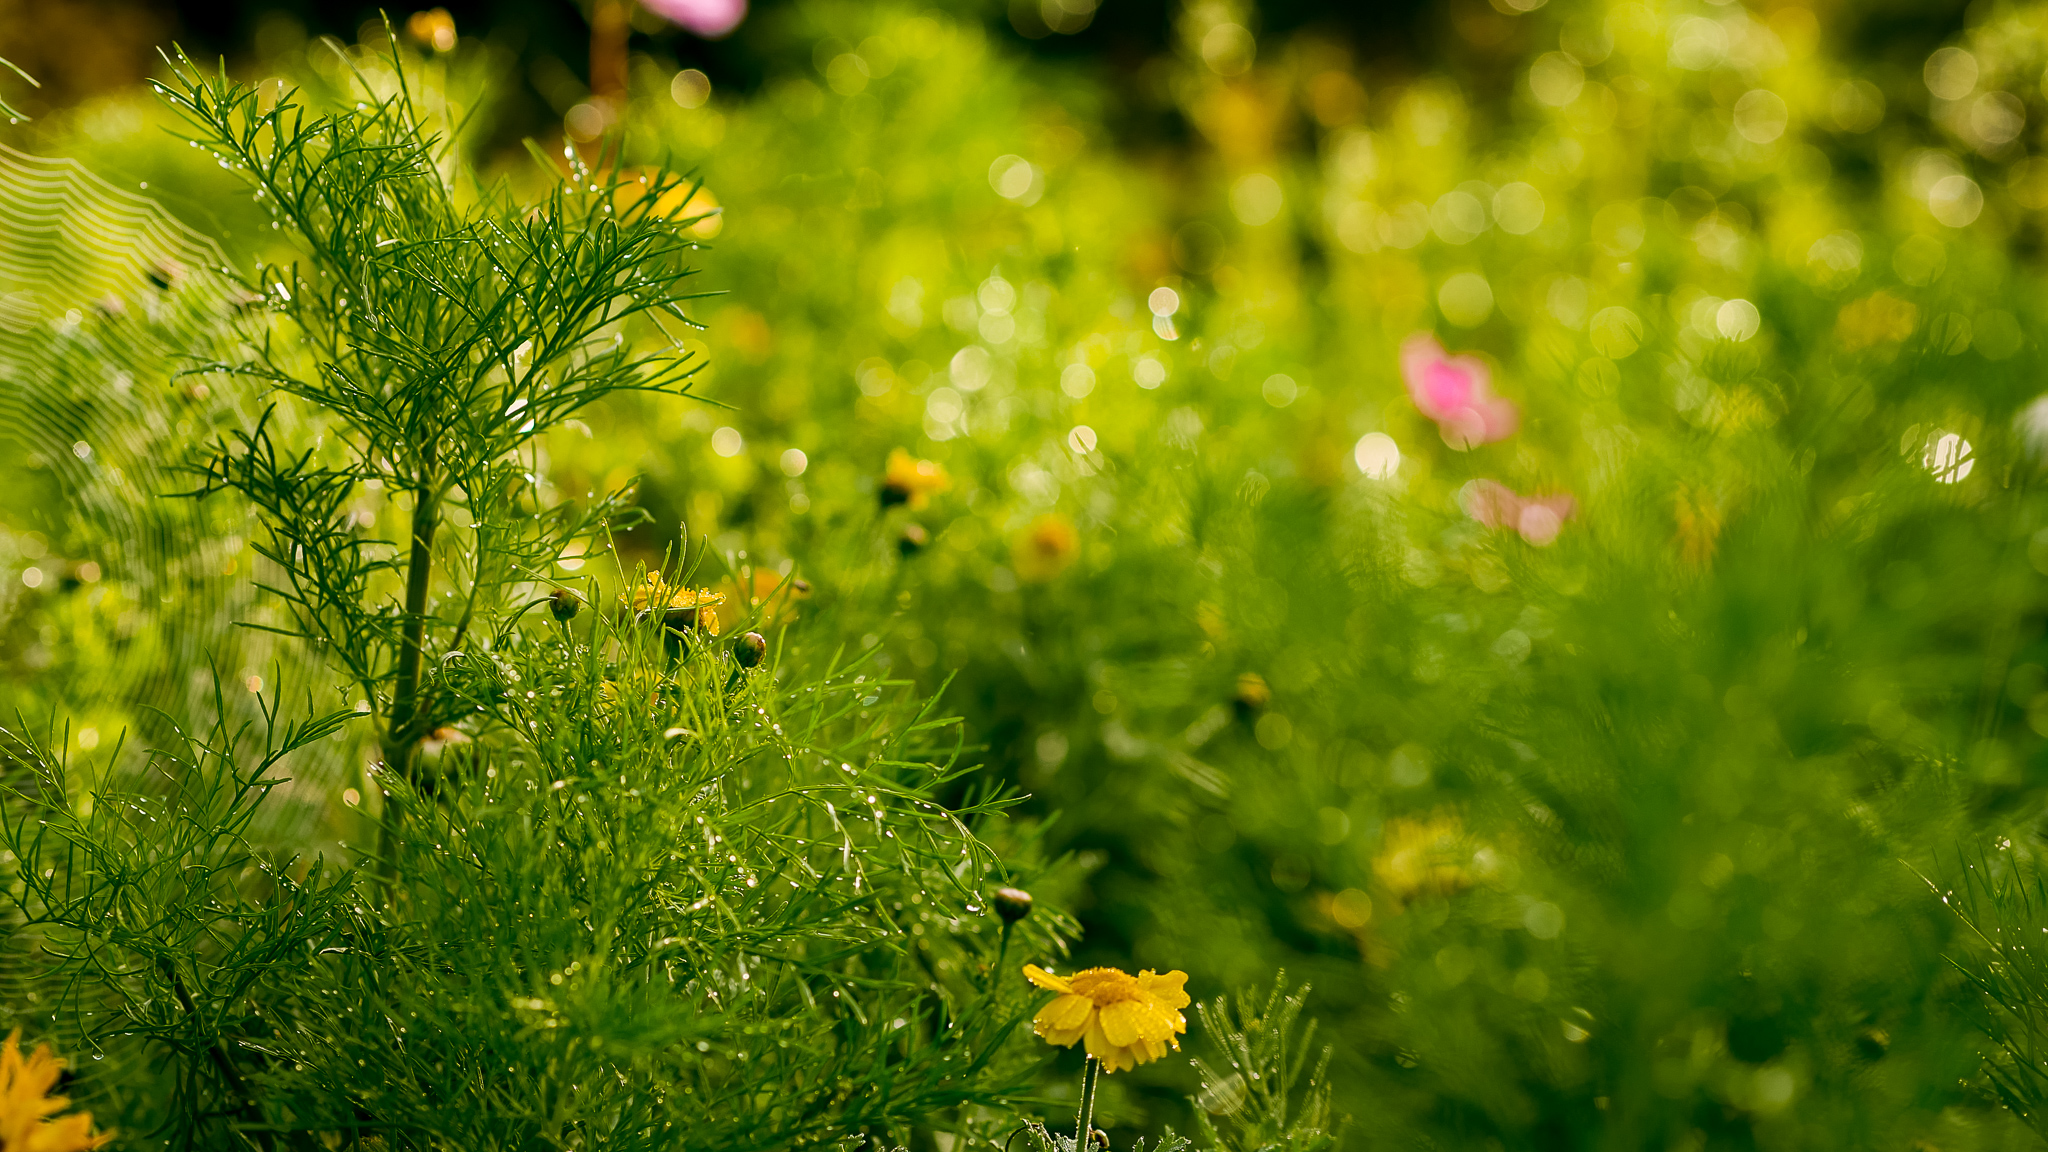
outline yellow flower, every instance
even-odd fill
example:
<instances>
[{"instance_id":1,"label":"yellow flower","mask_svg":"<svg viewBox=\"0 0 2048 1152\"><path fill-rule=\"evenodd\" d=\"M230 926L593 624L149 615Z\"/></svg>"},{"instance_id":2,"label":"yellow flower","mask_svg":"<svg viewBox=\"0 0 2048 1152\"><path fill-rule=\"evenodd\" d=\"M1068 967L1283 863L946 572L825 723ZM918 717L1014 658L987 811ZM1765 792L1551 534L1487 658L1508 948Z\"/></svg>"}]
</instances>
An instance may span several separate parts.
<instances>
[{"instance_id":1,"label":"yellow flower","mask_svg":"<svg viewBox=\"0 0 2048 1152\"><path fill-rule=\"evenodd\" d=\"M1169 1044L1178 1050L1177 1035L1187 1031L1182 1011L1191 1001L1184 989L1186 973L1176 970L1162 975L1146 969L1134 977L1114 968L1089 968L1064 979L1035 965L1026 965L1022 972L1037 987L1063 993L1039 1011L1033 1021L1035 1033L1055 1045L1068 1046L1085 1039L1086 1050L1110 1073L1163 1057Z\"/></svg>"},{"instance_id":2,"label":"yellow flower","mask_svg":"<svg viewBox=\"0 0 2048 1152\"><path fill-rule=\"evenodd\" d=\"M906 504L913 509L920 509L928 505L930 495L947 490L951 485L950 478L941 465L931 461L913 458L906 450L897 447L888 456L880 498L883 505Z\"/></svg>"},{"instance_id":3,"label":"yellow flower","mask_svg":"<svg viewBox=\"0 0 2048 1152\"><path fill-rule=\"evenodd\" d=\"M1843 307L1837 318L1836 337L1845 349L1852 352L1883 344L1900 342L1909 337L1917 325L1918 309L1914 304L1884 291L1880 291Z\"/></svg>"},{"instance_id":4,"label":"yellow flower","mask_svg":"<svg viewBox=\"0 0 2048 1152\"><path fill-rule=\"evenodd\" d=\"M624 217L636 206L652 198L643 210L648 217L687 223L686 232L699 239L713 239L722 229L723 217L718 202L709 189L698 185L693 179L657 169L641 168L621 171L614 196L615 208Z\"/></svg>"},{"instance_id":5,"label":"yellow flower","mask_svg":"<svg viewBox=\"0 0 2048 1152\"><path fill-rule=\"evenodd\" d=\"M1713 493L1703 487L1681 485L1676 495L1675 508L1676 533L1682 558L1687 566L1695 569L1705 567L1713 558L1722 523L1722 513Z\"/></svg>"},{"instance_id":6,"label":"yellow flower","mask_svg":"<svg viewBox=\"0 0 2048 1152\"><path fill-rule=\"evenodd\" d=\"M112 1139L112 1134L93 1134L91 1113L82 1112L46 1120L69 1107L69 1098L49 1094L62 1073L63 1062L52 1055L47 1044L40 1045L24 1060L19 1047L20 1032L17 1028L0 1046L0 1152L85 1152L102 1147Z\"/></svg>"},{"instance_id":7,"label":"yellow flower","mask_svg":"<svg viewBox=\"0 0 2048 1152\"><path fill-rule=\"evenodd\" d=\"M407 31L415 40L438 51L450 51L455 47L457 39L455 22L446 8L438 7L434 9L412 13L407 22Z\"/></svg>"},{"instance_id":8,"label":"yellow flower","mask_svg":"<svg viewBox=\"0 0 2048 1152\"><path fill-rule=\"evenodd\" d=\"M1397 817L1386 822L1382 846L1371 865L1379 882L1403 904L1424 895L1451 896L1470 887L1474 878L1467 866L1474 858L1474 848L1460 820L1454 813L1439 813L1420 820Z\"/></svg>"},{"instance_id":9,"label":"yellow flower","mask_svg":"<svg viewBox=\"0 0 2048 1152\"><path fill-rule=\"evenodd\" d=\"M1055 578L1071 564L1078 554L1079 542L1078 533L1066 519L1054 514L1047 514L1036 518L1016 541L1013 548L1013 566L1019 578L1034 582L1044 582Z\"/></svg>"},{"instance_id":10,"label":"yellow flower","mask_svg":"<svg viewBox=\"0 0 2048 1152\"><path fill-rule=\"evenodd\" d=\"M720 583L715 593L739 608L742 618L757 615L760 626L793 621L798 617L796 603L810 597L812 589L806 580L789 578L771 568L743 568L737 576Z\"/></svg>"},{"instance_id":11,"label":"yellow flower","mask_svg":"<svg viewBox=\"0 0 2048 1152\"><path fill-rule=\"evenodd\" d=\"M635 614L645 614L658 604L661 608L665 622L670 628L678 630L697 628L713 636L719 635L721 626L714 606L724 602L725 596L705 589L671 588L660 575L651 575L634 591L630 603Z\"/></svg>"}]
</instances>

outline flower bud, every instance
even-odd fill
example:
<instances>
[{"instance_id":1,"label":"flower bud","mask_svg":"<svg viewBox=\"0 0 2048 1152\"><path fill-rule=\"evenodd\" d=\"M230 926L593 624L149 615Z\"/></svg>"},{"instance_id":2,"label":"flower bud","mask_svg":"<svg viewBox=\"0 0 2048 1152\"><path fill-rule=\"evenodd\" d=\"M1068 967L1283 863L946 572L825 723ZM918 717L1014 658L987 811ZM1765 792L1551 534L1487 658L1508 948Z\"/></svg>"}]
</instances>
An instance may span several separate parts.
<instances>
[{"instance_id":1,"label":"flower bud","mask_svg":"<svg viewBox=\"0 0 2048 1152\"><path fill-rule=\"evenodd\" d=\"M898 549L901 555L908 557L924 549L929 543L929 532L921 525L913 522L904 525L897 541Z\"/></svg>"},{"instance_id":2,"label":"flower bud","mask_svg":"<svg viewBox=\"0 0 2048 1152\"><path fill-rule=\"evenodd\" d=\"M1245 672L1239 676L1232 702L1239 716L1248 719L1264 709L1271 702L1272 692L1263 677L1253 672Z\"/></svg>"},{"instance_id":3,"label":"flower bud","mask_svg":"<svg viewBox=\"0 0 2048 1152\"><path fill-rule=\"evenodd\" d=\"M750 669L759 665L765 656L767 649L767 643L764 637L757 632L747 632L735 641L733 652L735 658L741 667Z\"/></svg>"},{"instance_id":4,"label":"flower bud","mask_svg":"<svg viewBox=\"0 0 2048 1152\"><path fill-rule=\"evenodd\" d=\"M1025 918L1031 913L1033 906L1033 898L1027 891L1014 887L1004 887L997 890L991 902L996 913L1007 924L1012 924Z\"/></svg>"},{"instance_id":5,"label":"flower bud","mask_svg":"<svg viewBox=\"0 0 2048 1152\"><path fill-rule=\"evenodd\" d=\"M566 623L577 615L582 605L582 599L578 594L568 588L559 588L551 594L550 612L557 621Z\"/></svg>"}]
</instances>

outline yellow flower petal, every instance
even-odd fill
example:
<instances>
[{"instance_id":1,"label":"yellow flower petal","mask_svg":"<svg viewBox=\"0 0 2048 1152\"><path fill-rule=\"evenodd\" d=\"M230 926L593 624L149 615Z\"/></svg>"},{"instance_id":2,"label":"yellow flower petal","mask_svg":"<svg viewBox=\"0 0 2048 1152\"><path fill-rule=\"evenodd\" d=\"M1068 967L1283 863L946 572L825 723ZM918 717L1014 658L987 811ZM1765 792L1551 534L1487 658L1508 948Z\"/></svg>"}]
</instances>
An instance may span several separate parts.
<instances>
[{"instance_id":1,"label":"yellow flower petal","mask_svg":"<svg viewBox=\"0 0 2048 1152\"><path fill-rule=\"evenodd\" d=\"M1084 997L1069 994L1058 997L1039 1011L1033 1020L1034 1032L1051 1043L1069 1047L1079 1039L1094 1025L1097 1011L1093 1002Z\"/></svg>"},{"instance_id":2,"label":"yellow flower petal","mask_svg":"<svg viewBox=\"0 0 2048 1152\"><path fill-rule=\"evenodd\" d=\"M1074 989L1070 980L1058 976L1033 964L1026 964L1023 969L1024 975L1035 985L1041 988L1070 994Z\"/></svg>"},{"instance_id":3,"label":"yellow flower petal","mask_svg":"<svg viewBox=\"0 0 2048 1152\"><path fill-rule=\"evenodd\" d=\"M1173 1034L1173 1021L1160 1007L1139 1000L1126 1000L1103 1007L1100 1012L1104 1033L1110 1042L1121 1047L1129 1047L1142 1040L1160 1043Z\"/></svg>"},{"instance_id":4,"label":"yellow flower petal","mask_svg":"<svg viewBox=\"0 0 2048 1152\"><path fill-rule=\"evenodd\" d=\"M1166 1006L1176 1010L1186 1008L1192 1000L1183 988L1188 976L1184 971L1174 970L1162 975L1150 970L1143 970L1137 977L1138 986Z\"/></svg>"}]
</instances>

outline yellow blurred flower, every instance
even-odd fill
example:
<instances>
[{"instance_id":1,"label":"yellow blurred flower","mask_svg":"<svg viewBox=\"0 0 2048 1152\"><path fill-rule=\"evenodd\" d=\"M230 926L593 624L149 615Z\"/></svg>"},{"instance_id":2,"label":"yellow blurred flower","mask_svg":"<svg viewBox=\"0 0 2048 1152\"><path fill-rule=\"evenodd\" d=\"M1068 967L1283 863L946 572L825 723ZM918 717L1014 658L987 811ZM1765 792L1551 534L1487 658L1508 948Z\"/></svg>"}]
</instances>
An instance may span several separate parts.
<instances>
[{"instance_id":1,"label":"yellow blurred flower","mask_svg":"<svg viewBox=\"0 0 2048 1152\"><path fill-rule=\"evenodd\" d=\"M807 581L786 576L772 569L747 567L742 569L738 575L720 583L714 593L733 605L742 618L751 618L757 615L759 625L765 627L774 623L794 621L797 617L796 603L811 596L811 586Z\"/></svg>"},{"instance_id":2,"label":"yellow blurred flower","mask_svg":"<svg viewBox=\"0 0 2048 1152\"><path fill-rule=\"evenodd\" d=\"M905 504L913 510L925 507L931 495L949 489L952 482L943 467L932 461L914 458L903 448L893 449L887 460L880 499L883 505Z\"/></svg>"},{"instance_id":3,"label":"yellow blurred flower","mask_svg":"<svg viewBox=\"0 0 2048 1152\"><path fill-rule=\"evenodd\" d=\"M1162 975L1146 969L1134 977L1116 968L1089 968L1063 978L1029 963L1022 970L1035 986L1062 994L1035 1014L1033 1031L1052 1045L1069 1046L1083 1039L1087 1050L1109 1073L1161 1058L1169 1045L1178 1050L1178 1036L1187 1030L1181 1010L1192 1002L1184 988L1186 973L1176 970Z\"/></svg>"},{"instance_id":4,"label":"yellow blurred flower","mask_svg":"<svg viewBox=\"0 0 2048 1152\"><path fill-rule=\"evenodd\" d=\"M1027 581L1042 582L1055 578L1069 566L1077 556L1079 545L1078 533L1069 521L1055 514L1045 514L1035 519L1015 542L1013 548L1013 566L1018 577Z\"/></svg>"},{"instance_id":5,"label":"yellow blurred flower","mask_svg":"<svg viewBox=\"0 0 2048 1152\"><path fill-rule=\"evenodd\" d=\"M1699 486L1681 485L1676 494L1674 511L1676 524L1676 535L1682 559L1688 567L1702 568L1714 557L1722 521L1721 511L1711 491Z\"/></svg>"},{"instance_id":6,"label":"yellow blurred flower","mask_svg":"<svg viewBox=\"0 0 2048 1152\"><path fill-rule=\"evenodd\" d=\"M443 52L451 50L455 47L457 40L456 26L453 18L446 8L438 8L416 12L409 17L406 24L407 33L418 43Z\"/></svg>"},{"instance_id":7,"label":"yellow blurred flower","mask_svg":"<svg viewBox=\"0 0 2048 1152\"><path fill-rule=\"evenodd\" d=\"M1843 307L1838 316L1835 335L1846 351L1858 351L1883 343L1898 343L1911 335L1917 323L1918 309L1914 304L1884 291L1880 291Z\"/></svg>"},{"instance_id":8,"label":"yellow blurred flower","mask_svg":"<svg viewBox=\"0 0 2048 1152\"><path fill-rule=\"evenodd\" d=\"M695 180L658 169L641 168L621 170L617 187L613 195L615 208L621 215L652 196L654 200L643 209L648 217L687 223L685 231L695 238L708 240L717 236L722 229L723 217L718 201L708 188L698 185Z\"/></svg>"},{"instance_id":9,"label":"yellow blurred flower","mask_svg":"<svg viewBox=\"0 0 2048 1152\"><path fill-rule=\"evenodd\" d=\"M1451 813L1439 813L1423 819L1393 818L1386 823L1381 849L1371 864L1376 878L1389 893L1404 903L1422 895L1452 895L1471 886L1473 878L1467 866L1474 855L1459 817Z\"/></svg>"},{"instance_id":10,"label":"yellow blurred flower","mask_svg":"<svg viewBox=\"0 0 2048 1152\"><path fill-rule=\"evenodd\" d=\"M65 1065L52 1054L47 1044L38 1045L33 1054L24 1058L20 1051L18 1028L0 1046L0 1152L84 1152L102 1147L112 1139L112 1134L93 1134L91 1113L83 1112L56 1117L70 1105L69 1098L50 1095Z\"/></svg>"},{"instance_id":11,"label":"yellow blurred flower","mask_svg":"<svg viewBox=\"0 0 2048 1152\"><path fill-rule=\"evenodd\" d=\"M706 589L672 588L660 575L650 575L634 592L630 600L632 610L638 615L644 615L658 606L668 627L679 630L695 628L714 636L719 634L721 626L714 606L723 603L725 598L722 594Z\"/></svg>"}]
</instances>

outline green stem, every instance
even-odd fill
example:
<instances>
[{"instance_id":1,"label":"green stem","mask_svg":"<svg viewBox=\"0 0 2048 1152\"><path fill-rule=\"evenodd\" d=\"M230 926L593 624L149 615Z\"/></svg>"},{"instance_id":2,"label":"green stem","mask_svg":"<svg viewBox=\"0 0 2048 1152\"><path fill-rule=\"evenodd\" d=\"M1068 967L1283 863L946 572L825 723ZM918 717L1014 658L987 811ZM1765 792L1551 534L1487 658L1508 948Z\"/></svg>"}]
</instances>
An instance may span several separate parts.
<instances>
[{"instance_id":1,"label":"green stem","mask_svg":"<svg viewBox=\"0 0 2048 1152\"><path fill-rule=\"evenodd\" d=\"M229 1095L236 1111L260 1124L265 1122L264 1114L233 1065L223 1037L216 1037L207 1052ZM196 1029L203 1027L197 1005L169 957L158 957L159 969L169 982L176 1000ZM262 1147L267 1150L275 1146L270 1132L258 1128L253 1130Z\"/></svg>"},{"instance_id":2,"label":"green stem","mask_svg":"<svg viewBox=\"0 0 2048 1152\"><path fill-rule=\"evenodd\" d=\"M1079 1112L1077 1119L1075 1152L1088 1152L1092 1125L1092 1116L1098 1079L1100 1071L1100 1062L1091 1054L1086 1058Z\"/></svg>"},{"instance_id":3,"label":"green stem","mask_svg":"<svg viewBox=\"0 0 2048 1152\"><path fill-rule=\"evenodd\" d=\"M428 596L431 587L432 545L439 522L439 493L430 479L416 489L407 577L403 632L384 750L387 767L411 780L412 753L421 733L416 731L421 705L419 692Z\"/></svg>"}]
</instances>

